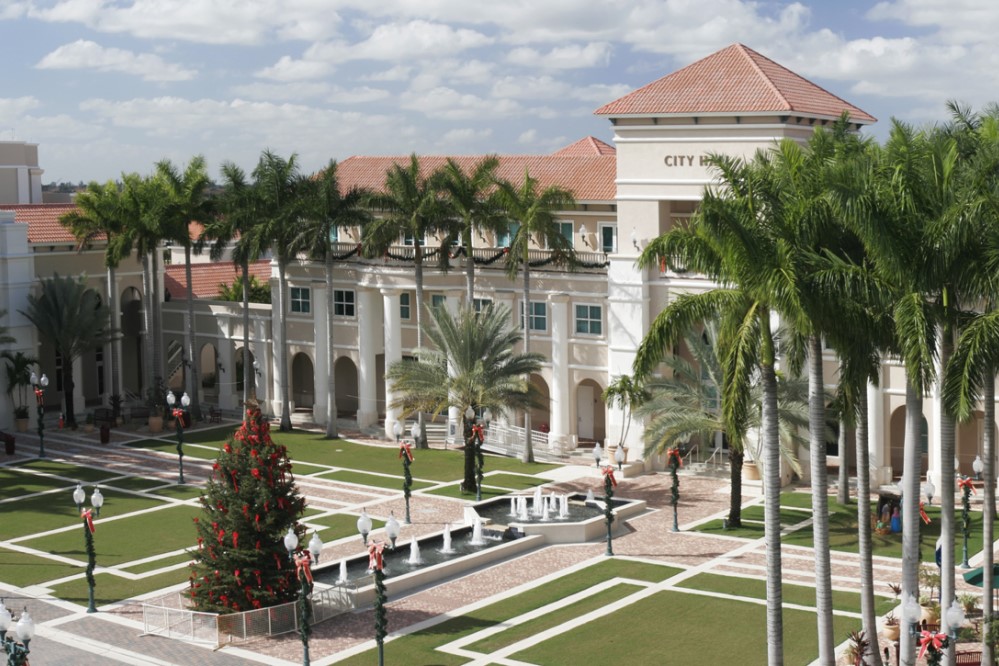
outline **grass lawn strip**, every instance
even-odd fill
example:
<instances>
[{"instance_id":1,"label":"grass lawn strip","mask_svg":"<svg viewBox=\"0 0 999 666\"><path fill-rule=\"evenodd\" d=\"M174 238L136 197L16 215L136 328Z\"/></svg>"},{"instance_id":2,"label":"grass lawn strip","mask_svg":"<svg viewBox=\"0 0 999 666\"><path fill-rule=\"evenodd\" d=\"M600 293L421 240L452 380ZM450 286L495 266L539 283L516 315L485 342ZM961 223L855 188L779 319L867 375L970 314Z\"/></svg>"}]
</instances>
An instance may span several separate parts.
<instances>
[{"instance_id":1,"label":"grass lawn strip","mask_svg":"<svg viewBox=\"0 0 999 666\"><path fill-rule=\"evenodd\" d=\"M530 488L551 482L549 480L533 476L519 474L505 473L491 473L485 475L483 481L484 485L508 488L516 490L521 490Z\"/></svg>"},{"instance_id":2,"label":"grass lawn strip","mask_svg":"<svg viewBox=\"0 0 999 666\"><path fill-rule=\"evenodd\" d=\"M169 484L161 479L149 478L138 476L131 476L112 480L105 482L105 486L122 490L137 492L144 492L153 491L153 489L162 487Z\"/></svg>"},{"instance_id":3,"label":"grass lawn strip","mask_svg":"<svg viewBox=\"0 0 999 666\"><path fill-rule=\"evenodd\" d=\"M765 605L686 593L678 590L665 590L639 600L628 606L575 627L514 654L511 658L541 666L590 663L596 655L628 655L629 666L661 666L667 653L669 664L766 664ZM814 612L792 609L783 609L785 664L810 664L818 655ZM850 631L860 629L860 619L833 616L833 634L844 638ZM660 649L637 650L635 646L651 646L654 637L664 639ZM663 618L669 618L669 633L664 633ZM719 623L724 620L724 633L719 635Z\"/></svg>"},{"instance_id":4,"label":"grass lawn strip","mask_svg":"<svg viewBox=\"0 0 999 666\"><path fill-rule=\"evenodd\" d=\"M315 475L316 478L328 479L340 482L356 484L401 491L403 484L403 477L373 474L348 470L335 470ZM428 488L438 484L427 481L414 480L410 488L417 490Z\"/></svg>"},{"instance_id":5,"label":"grass lawn strip","mask_svg":"<svg viewBox=\"0 0 999 666\"><path fill-rule=\"evenodd\" d=\"M95 604L100 606L145 594L188 581L189 571L185 568L175 570L136 579L131 579L105 572L95 574ZM52 589L55 597L84 606L88 604L88 585L81 571L80 578L57 584Z\"/></svg>"},{"instance_id":6,"label":"grass lawn strip","mask_svg":"<svg viewBox=\"0 0 999 666\"><path fill-rule=\"evenodd\" d=\"M81 524L80 516L68 487L64 495L57 494L48 494L31 497L6 505L3 526L5 538L11 541L19 541L23 537L57 530L61 532L69 528L76 534ZM108 488L101 491L106 500L102 512L102 518L125 515L159 506L165 506L164 502L155 498L121 492ZM87 486L87 506L89 506L91 488ZM83 546L82 533L79 537L81 550Z\"/></svg>"},{"instance_id":7,"label":"grass lawn strip","mask_svg":"<svg viewBox=\"0 0 999 666\"><path fill-rule=\"evenodd\" d=\"M58 579L85 571L83 567L50 559L38 555L16 551L5 548L0 548L0 566L3 582L20 587L24 587L40 584L47 581Z\"/></svg>"},{"instance_id":8,"label":"grass lawn strip","mask_svg":"<svg viewBox=\"0 0 999 666\"><path fill-rule=\"evenodd\" d=\"M450 484L430 490L424 491L427 494L466 500L475 500L476 496L476 492L466 492L461 489L458 484ZM483 499L487 499L508 495L516 491L510 489L493 487L485 484L484 481L481 494Z\"/></svg>"},{"instance_id":9,"label":"grass lawn strip","mask_svg":"<svg viewBox=\"0 0 999 666\"><path fill-rule=\"evenodd\" d=\"M591 587L603 581L619 577L657 583L667 579L682 571L674 567L622 559L607 560L576 570L512 596L477 608L457 617L452 617L432 626L389 641L385 645L386 663L431 664L443 666L458 666L468 663L468 658L443 653L435 650L439 646L507 621ZM337 663L349 666L370 666L375 660L376 650L367 650ZM603 650L595 650L587 658L575 663L590 663L594 654L604 654ZM662 632L662 625L647 635L643 641ZM561 664L574 663L565 660Z\"/></svg>"},{"instance_id":10,"label":"grass lawn strip","mask_svg":"<svg viewBox=\"0 0 999 666\"><path fill-rule=\"evenodd\" d=\"M187 484L182 485L176 484L165 486L153 490L145 491L149 494L179 500L186 500L198 498L202 490L200 487Z\"/></svg>"},{"instance_id":11,"label":"grass lawn strip","mask_svg":"<svg viewBox=\"0 0 999 666\"><path fill-rule=\"evenodd\" d=\"M163 557L159 557L138 564L128 565L121 567L122 570L130 573L139 574L191 561L191 557L185 553Z\"/></svg>"},{"instance_id":12,"label":"grass lawn strip","mask_svg":"<svg viewBox=\"0 0 999 666\"><path fill-rule=\"evenodd\" d=\"M0 503L16 502L27 497L44 493L50 493L67 489L71 491L76 486L73 482L48 476L33 474L14 470L0 469Z\"/></svg>"},{"instance_id":13,"label":"grass lawn strip","mask_svg":"<svg viewBox=\"0 0 999 666\"><path fill-rule=\"evenodd\" d=\"M327 543L336 540L353 536L360 539L360 535L357 530L356 523L359 516L350 514L338 513L317 518L307 518L302 521L311 529L318 525L322 540ZM379 529L384 526L385 522L372 517L372 531Z\"/></svg>"},{"instance_id":14,"label":"grass lawn strip","mask_svg":"<svg viewBox=\"0 0 999 666\"><path fill-rule=\"evenodd\" d=\"M511 645L546 630L559 625L644 589L642 586L628 583L608 581L604 589L593 589L581 592L576 595L581 597L563 606L547 611L543 608L535 610L542 615L511 626L476 642L461 646L466 650L487 654Z\"/></svg>"},{"instance_id":15,"label":"grass lawn strip","mask_svg":"<svg viewBox=\"0 0 999 666\"><path fill-rule=\"evenodd\" d=\"M64 478L74 483L80 482L87 484L104 481L111 478L123 476L121 471L109 471L94 467L87 467L65 463L49 459L34 459L17 464L18 469L30 470L41 474Z\"/></svg>"}]
</instances>

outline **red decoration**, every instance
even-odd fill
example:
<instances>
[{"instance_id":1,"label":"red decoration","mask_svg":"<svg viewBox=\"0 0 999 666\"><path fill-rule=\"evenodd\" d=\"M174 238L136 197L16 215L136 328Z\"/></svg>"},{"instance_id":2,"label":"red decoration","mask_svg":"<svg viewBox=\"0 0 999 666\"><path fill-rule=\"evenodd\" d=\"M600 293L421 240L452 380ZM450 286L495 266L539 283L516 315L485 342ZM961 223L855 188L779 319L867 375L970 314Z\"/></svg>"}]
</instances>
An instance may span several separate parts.
<instances>
[{"instance_id":1,"label":"red decoration","mask_svg":"<svg viewBox=\"0 0 999 666\"><path fill-rule=\"evenodd\" d=\"M251 475L255 478L259 480L261 478L260 471L258 468L252 468L251 471Z\"/></svg>"},{"instance_id":2,"label":"red decoration","mask_svg":"<svg viewBox=\"0 0 999 666\"><path fill-rule=\"evenodd\" d=\"M296 576L301 581L303 574L308 582L311 584L313 583L313 578L311 570L311 556L310 552L306 550L295 556Z\"/></svg>"},{"instance_id":3,"label":"red decoration","mask_svg":"<svg viewBox=\"0 0 999 666\"><path fill-rule=\"evenodd\" d=\"M405 455L411 463L414 459L411 444L408 440L403 440L401 444L398 456L400 459Z\"/></svg>"},{"instance_id":4,"label":"red decoration","mask_svg":"<svg viewBox=\"0 0 999 666\"><path fill-rule=\"evenodd\" d=\"M958 480L958 484L959 490L969 489L972 494L977 494L974 484L971 478L967 477L964 477Z\"/></svg>"},{"instance_id":5,"label":"red decoration","mask_svg":"<svg viewBox=\"0 0 999 666\"><path fill-rule=\"evenodd\" d=\"M37 403L39 406L43 405L43 401L44 391L36 388L34 392L36 396Z\"/></svg>"},{"instance_id":6,"label":"red decoration","mask_svg":"<svg viewBox=\"0 0 999 666\"><path fill-rule=\"evenodd\" d=\"M232 534L232 538L233 548L238 548L238 539L239 535L238 531L234 531Z\"/></svg>"},{"instance_id":7,"label":"red decoration","mask_svg":"<svg viewBox=\"0 0 999 666\"><path fill-rule=\"evenodd\" d=\"M924 655L928 648L938 652L943 648L947 639L947 635L943 633L934 632L923 630L920 635L919 639L920 647L920 651L917 659L921 659Z\"/></svg>"},{"instance_id":8,"label":"red decoration","mask_svg":"<svg viewBox=\"0 0 999 666\"><path fill-rule=\"evenodd\" d=\"M932 523L929 517L924 508L924 503L920 501L919 506L919 510L920 516L926 525Z\"/></svg>"},{"instance_id":9,"label":"red decoration","mask_svg":"<svg viewBox=\"0 0 999 666\"><path fill-rule=\"evenodd\" d=\"M618 485L614 475L614 470L612 466L608 466L603 468L603 472L604 476L610 479L612 486L616 487Z\"/></svg>"},{"instance_id":10,"label":"red decoration","mask_svg":"<svg viewBox=\"0 0 999 666\"><path fill-rule=\"evenodd\" d=\"M371 541L368 548L369 556L369 569L374 570L383 570L383 555L384 543Z\"/></svg>"},{"instance_id":11,"label":"red decoration","mask_svg":"<svg viewBox=\"0 0 999 666\"><path fill-rule=\"evenodd\" d=\"M183 424L184 410L182 409L176 408L172 410L173 417L177 422L177 427L183 430Z\"/></svg>"},{"instance_id":12,"label":"red decoration","mask_svg":"<svg viewBox=\"0 0 999 666\"><path fill-rule=\"evenodd\" d=\"M232 480L234 489L238 494L239 490L237 479L237 473L234 468L230 473Z\"/></svg>"},{"instance_id":13,"label":"red decoration","mask_svg":"<svg viewBox=\"0 0 999 666\"><path fill-rule=\"evenodd\" d=\"M477 437L480 441L484 441L485 436L484 429L480 424L474 424L471 429L473 437Z\"/></svg>"},{"instance_id":14,"label":"red decoration","mask_svg":"<svg viewBox=\"0 0 999 666\"><path fill-rule=\"evenodd\" d=\"M92 509L86 509L82 511L81 516L90 532L92 535L95 531L95 527L93 522Z\"/></svg>"},{"instance_id":15,"label":"red decoration","mask_svg":"<svg viewBox=\"0 0 999 666\"><path fill-rule=\"evenodd\" d=\"M682 459L680 451L677 447L672 447L667 450L667 465L672 458L675 458L677 463L677 467L682 467Z\"/></svg>"}]
</instances>

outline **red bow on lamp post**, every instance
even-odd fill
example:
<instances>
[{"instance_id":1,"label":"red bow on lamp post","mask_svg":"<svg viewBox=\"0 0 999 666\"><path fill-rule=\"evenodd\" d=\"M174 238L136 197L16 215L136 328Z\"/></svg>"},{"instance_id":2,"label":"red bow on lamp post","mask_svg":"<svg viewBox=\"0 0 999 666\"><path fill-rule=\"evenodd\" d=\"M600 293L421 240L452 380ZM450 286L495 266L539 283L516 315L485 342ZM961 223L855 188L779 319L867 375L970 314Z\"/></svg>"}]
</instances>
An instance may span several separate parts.
<instances>
[{"instance_id":1,"label":"red bow on lamp post","mask_svg":"<svg viewBox=\"0 0 999 666\"><path fill-rule=\"evenodd\" d=\"M958 480L958 486L959 490L970 490L970 493L977 494L973 481L970 477L963 477Z\"/></svg>"},{"instance_id":2,"label":"red bow on lamp post","mask_svg":"<svg viewBox=\"0 0 999 666\"><path fill-rule=\"evenodd\" d=\"M614 470L612 466L608 466L603 468L603 473L605 477L609 478L610 482L615 488L618 484L614 475Z\"/></svg>"},{"instance_id":3,"label":"red bow on lamp post","mask_svg":"<svg viewBox=\"0 0 999 666\"><path fill-rule=\"evenodd\" d=\"M920 501L919 506L919 512L921 517L925 524L930 524L931 520L926 512L924 508L924 503Z\"/></svg>"},{"instance_id":4,"label":"red bow on lamp post","mask_svg":"<svg viewBox=\"0 0 999 666\"><path fill-rule=\"evenodd\" d=\"M484 440L484 429L482 425L476 423L472 426L471 430L473 437L477 438L480 442Z\"/></svg>"},{"instance_id":5,"label":"red bow on lamp post","mask_svg":"<svg viewBox=\"0 0 999 666\"><path fill-rule=\"evenodd\" d=\"M34 391L36 398L37 403L40 407L43 403L44 395L44 391L36 388Z\"/></svg>"},{"instance_id":6,"label":"red bow on lamp post","mask_svg":"<svg viewBox=\"0 0 999 666\"><path fill-rule=\"evenodd\" d=\"M917 658L921 659L928 650L936 652L947 646L948 636L943 633L934 632L923 630L920 635L919 639L920 647L920 651Z\"/></svg>"},{"instance_id":7,"label":"red bow on lamp post","mask_svg":"<svg viewBox=\"0 0 999 666\"><path fill-rule=\"evenodd\" d=\"M400 448L398 456L400 459L405 455L411 463L414 459L412 452L412 445L408 440L404 440L400 445Z\"/></svg>"},{"instance_id":8,"label":"red bow on lamp post","mask_svg":"<svg viewBox=\"0 0 999 666\"><path fill-rule=\"evenodd\" d=\"M673 447L667 450L667 465L671 461L675 459L676 464L678 467L682 467L682 458L679 448Z\"/></svg>"},{"instance_id":9,"label":"red bow on lamp post","mask_svg":"<svg viewBox=\"0 0 999 666\"><path fill-rule=\"evenodd\" d=\"M369 569L375 571L379 571L383 570L383 558L384 542L373 542L368 546L369 558Z\"/></svg>"},{"instance_id":10,"label":"red bow on lamp post","mask_svg":"<svg viewBox=\"0 0 999 666\"><path fill-rule=\"evenodd\" d=\"M184 410L179 408L172 409L172 414L173 418L177 421L177 428L183 428L183 422Z\"/></svg>"},{"instance_id":11,"label":"red bow on lamp post","mask_svg":"<svg viewBox=\"0 0 999 666\"><path fill-rule=\"evenodd\" d=\"M81 516L86 523L87 528L92 535L95 531L95 526L93 520L93 515L91 509L86 509L82 511Z\"/></svg>"},{"instance_id":12,"label":"red bow on lamp post","mask_svg":"<svg viewBox=\"0 0 999 666\"><path fill-rule=\"evenodd\" d=\"M310 585L313 583L313 576L311 570L311 553L307 550L295 555L296 577L300 580L302 580L303 575Z\"/></svg>"}]
</instances>

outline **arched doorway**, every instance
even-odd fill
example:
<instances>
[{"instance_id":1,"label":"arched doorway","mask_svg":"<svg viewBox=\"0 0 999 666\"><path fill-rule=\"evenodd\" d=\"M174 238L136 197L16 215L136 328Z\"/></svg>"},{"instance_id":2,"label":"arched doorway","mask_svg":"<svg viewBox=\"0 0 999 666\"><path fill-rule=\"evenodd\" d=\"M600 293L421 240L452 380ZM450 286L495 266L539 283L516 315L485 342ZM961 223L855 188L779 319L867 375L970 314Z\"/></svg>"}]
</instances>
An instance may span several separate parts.
<instances>
[{"instance_id":1,"label":"arched doorway","mask_svg":"<svg viewBox=\"0 0 999 666\"><path fill-rule=\"evenodd\" d=\"M892 413L890 421L890 444L889 459L894 477L901 477L903 471L904 457L905 422L906 411L904 406L898 408ZM921 421L920 444L920 476L926 473L928 463L928 426L926 418L922 417Z\"/></svg>"},{"instance_id":2,"label":"arched doorway","mask_svg":"<svg viewBox=\"0 0 999 666\"><path fill-rule=\"evenodd\" d=\"M166 386L171 390L182 393L185 389L186 385L186 360L184 357L184 346L179 340L171 339L167 346L166 367L167 377Z\"/></svg>"},{"instance_id":3,"label":"arched doorway","mask_svg":"<svg viewBox=\"0 0 999 666\"><path fill-rule=\"evenodd\" d=\"M359 385L357 368L353 361L347 356L341 356L336 361L334 367L334 373L336 389L336 402L338 417L343 418L355 418L359 404Z\"/></svg>"},{"instance_id":4,"label":"arched doorway","mask_svg":"<svg viewBox=\"0 0 999 666\"><path fill-rule=\"evenodd\" d=\"M591 441L602 442L606 437L605 423L606 409L602 396L602 389L593 379L585 379L576 386L576 432L578 441Z\"/></svg>"},{"instance_id":5,"label":"arched doorway","mask_svg":"<svg viewBox=\"0 0 999 666\"><path fill-rule=\"evenodd\" d=\"M235 375L234 379L237 395L237 399L241 401L244 391L244 374L243 347L237 347L234 353L235 363ZM256 372L251 371L251 378L252 384L250 388L250 394L255 395L258 377ZM250 352L250 359L251 367L255 360L254 353Z\"/></svg>"},{"instance_id":6,"label":"arched doorway","mask_svg":"<svg viewBox=\"0 0 999 666\"><path fill-rule=\"evenodd\" d=\"M296 410L301 409L311 410L315 401L314 393L315 389L314 368L312 361L305 352L299 352L293 357L291 369L292 395Z\"/></svg>"},{"instance_id":7,"label":"arched doorway","mask_svg":"<svg viewBox=\"0 0 999 666\"><path fill-rule=\"evenodd\" d=\"M123 388L127 391L137 395L143 395L142 387L145 379L142 373L142 298L140 293L135 287L130 287L122 292L120 299L121 355L121 366L119 370Z\"/></svg>"},{"instance_id":8,"label":"arched doorway","mask_svg":"<svg viewBox=\"0 0 999 666\"><path fill-rule=\"evenodd\" d=\"M542 376L533 373L530 377L530 383L537 393L537 403L532 407L531 414L531 429L546 432L550 431L550 390L548 384Z\"/></svg>"}]
</instances>

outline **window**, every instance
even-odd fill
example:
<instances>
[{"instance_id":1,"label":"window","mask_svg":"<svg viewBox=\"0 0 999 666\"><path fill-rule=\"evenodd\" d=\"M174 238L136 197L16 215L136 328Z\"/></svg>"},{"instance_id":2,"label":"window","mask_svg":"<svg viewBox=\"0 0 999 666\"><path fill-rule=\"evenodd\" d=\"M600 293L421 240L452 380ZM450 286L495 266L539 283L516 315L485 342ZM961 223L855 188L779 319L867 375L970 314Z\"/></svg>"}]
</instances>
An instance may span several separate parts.
<instances>
[{"instance_id":1,"label":"window","mask_svg":"<svg viewBox=\"0 0 999 666\"><path fill-rule=\"evenodd\" d=\"M509 247L512 243L513 239L516 235L520 227L519 223L511 222L506 230L497 235L497 247Z\"/></svg>"},{"instance_id":2,"label":"window","mask_svg":"<svg viewBox=\"0 0 999 666\"><path fill-rule=\"evenodd\" d=\"M599 238L601 251L608 254L617 252L617 229L615 225L607 224L601 224L599 227Z\"/></svg>"},{"instance_id":3,"label":"window","mask_svg":"<svg viewBox=\"0 0 999 666\"><path fill-rule=\"evenodd\" d=\"M310 304L310 288L305 288L291 287L291 312L296 313L308 313L311 311Z\"/></svg>"},{"instance_id":4,"label":"window","mask_svg":"<svg viewBox=\"0 0 999 666\"><path fill-rule=\"evenodd\" d=\"M432 294L431 297L431 308L435 310L446 305L446 296L439 294Z\"/></svg>"},{"instance_id":5,"label":"window","mask_svg":"<svg viewBox=\"0 0 999 666\"><path fill-rule=\"evenodd\" d=\"M355 292L351 290L334 290L333 302L334 312L334 316L347 317L355 317Z\"/></svg>"},{"instance_id":6,"label":"window","mask_svg":"<svg viewBox=\"0 0 999 666\"><path fill-rule=\"evenodd\" d=\"M559 221L557 223L560 235L564 237L570 247L574 247L574 230L572 222Z\"/></svg>"},{"instance_id":7,"label":"window","mask_svg":"<svg viewBox=\"0 0 999 666\"><path fill-rule=\"evenodd\" d=\"M406 246L414 246L414 236L407 231L403 235L402 244Z\"/></svg>"},{"instance_id":8,"label":"window","mask_svg":"<svg viewBox=\"0 0 999 666\"><path fill-rule=\"evenodd\" d=\"M529 317L530 330L535 331L547 331L546 302L530 302ZM522 329L524 325L523 318L523 308L521 308L521 316L520 325Z\"/></svg>"},{"instance_id":9,"label":"window","mask_svg":"<svg viewBox=\"0 0 999 666\"><path fill-rule=\"evenodd\" d=\"M577 334L592 335L602 335L602 310L601 306L587 305L576 304L575 307L575 319L576 323L575 328Z\"/></svg>"},{"instance_id":10,"label":"window","mask_svg":"<svg viewBox=\"0 0 999 666\"><path fill-rule=\"evenodd\" d=\"M400 315L401 319L408 320L411 318L411 306L410 295L408 292L400 293Z\"/></svg>"},{"instance_id":11,"label":"window","mask_svg":"<svg viewBox=\"0 0 999 666\"><path fill-rule=\"evenodd\" d=\"M489 308L493 306L493 301L491 299L473 298L473 308L475 313L478 314Z\"/></svg>"},{"instance_id":12,"label":"window","mask_svg":"<svg viewBox=\"0 0 999 666\"><path fill-rule=\"evenodd\" d=\"M330 232L330 240L333 244L339 242L339 227L334 226Z\"/></svg>"}]
</instances>

